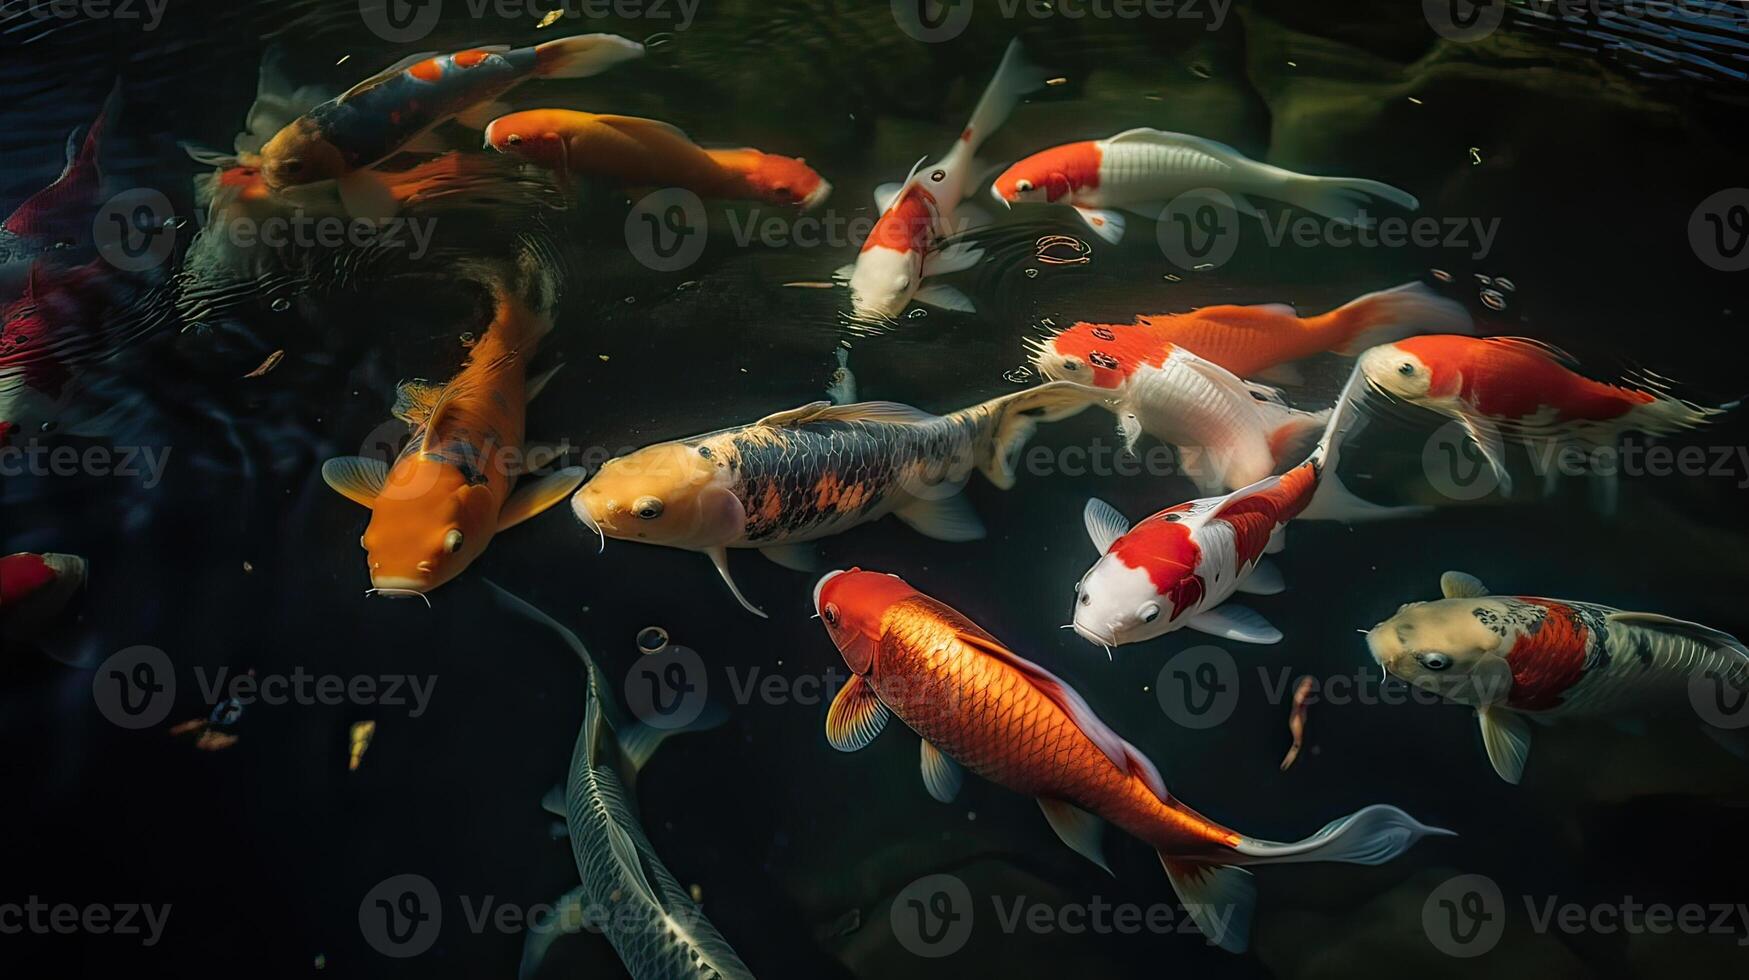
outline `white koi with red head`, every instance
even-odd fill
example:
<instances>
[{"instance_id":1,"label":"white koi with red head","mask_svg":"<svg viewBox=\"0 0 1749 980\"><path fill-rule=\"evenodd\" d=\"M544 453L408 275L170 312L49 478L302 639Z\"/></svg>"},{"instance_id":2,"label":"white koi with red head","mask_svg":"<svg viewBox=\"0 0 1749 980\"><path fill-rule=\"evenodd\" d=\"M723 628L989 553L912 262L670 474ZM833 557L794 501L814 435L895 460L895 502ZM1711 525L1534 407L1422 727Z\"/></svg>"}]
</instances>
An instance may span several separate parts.
<instances>
[{"instance_id":1,"label":"white koi with red head","mask_svg":"<svg viewBox=\"0 0 1749 980\"><path fill-rule=\"evenodd\" d=\"M978 167L974 158L979 147L1005 120L1022 96L1042 86L1042 74L1026 64L1017 40L1008 46L1005 56L952 149L940 161L916 166L902 185L877 189L876 202L882 212L853 265L839 271L849 282L853 313L859 318L888 321L902 313L912 300L966 312L975 310L971 301L957 290L944 285L922 286L925 277L968 269L982 259L982 250L966 247L941 248L943 241L977 221L977 214L959 206L977 179Z\"/></svg>"},{"instance_id":2,"label":"white koi with red head","mask_svg":"<svg viewBox=\"0 0 1749 980\"><path fill-rule=\"evenodd\" d=\"M1291 519L1360 520L1416 509L1379 507L1351 495L1335 476L1340 439L1353 425L1361 374L1356 370L1342 392L1319 443L1304 463L1279 476L1270 476L1224 496L1203 498L1167 508L1132 526L1110 504L1090 499L1083 516L1090 537L1103 555L1077 584L1073 626L1079 635L1105 648L1147 640L1184 627L1244 643L1277 643L1282 635L1255 612L1226 602L1236 591L1269 596L1284 589L1280 575L1262 556L1281 549L1280 532Z\"/></svg>"},{"instance_id":3,"label":"white koi with red head","mask_svg":"<svg viewBox=\"0 0 1749 980\"><path fill-rule=\"evenodd\" d=\"M1282 201L1311 212L1345 223L1363 223L1370 199L1376 197L1409 211L1418 208L1418 200L1408 193L1374 180L1304 175L1252 160L1228 145L1186 134L1138 128L1101 140L1080 141L1047 149L1017 162L995 180L991 192L1001 203L1057 203L1073 206L1091 231L1111 243L1121 240L1126 226L1122 210L1156 220L1168 204L1183 195L1208 195L1246 213L1258 213L1244 195L1251 194Z\"/></svg>"}]
</instances>

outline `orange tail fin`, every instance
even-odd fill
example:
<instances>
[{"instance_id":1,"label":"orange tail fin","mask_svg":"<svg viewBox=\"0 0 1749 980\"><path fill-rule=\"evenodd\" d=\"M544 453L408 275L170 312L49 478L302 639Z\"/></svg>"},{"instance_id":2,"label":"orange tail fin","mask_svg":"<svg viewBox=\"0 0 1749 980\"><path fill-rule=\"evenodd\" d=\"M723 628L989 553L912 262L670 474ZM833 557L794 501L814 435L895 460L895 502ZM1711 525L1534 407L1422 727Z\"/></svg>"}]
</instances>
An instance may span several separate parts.
<instances>
[{"instance_id":1,"label":"orange tail fin","mask_svg":"<svg viewBox=\"0 0 1749 980\"><path fill-rule=\"evenodd\" d=\"M1451 334L1474 335L1475 329L1471 316L1460 303L1437 294L1423 283L1414 282L1390 289L1364 295L1334 310L1315 318L1319 326L1332 328L1339 342L1331 348L1343 356L1355 356L1372 347L1420 334Z\"/></svg>"}]
</instances>

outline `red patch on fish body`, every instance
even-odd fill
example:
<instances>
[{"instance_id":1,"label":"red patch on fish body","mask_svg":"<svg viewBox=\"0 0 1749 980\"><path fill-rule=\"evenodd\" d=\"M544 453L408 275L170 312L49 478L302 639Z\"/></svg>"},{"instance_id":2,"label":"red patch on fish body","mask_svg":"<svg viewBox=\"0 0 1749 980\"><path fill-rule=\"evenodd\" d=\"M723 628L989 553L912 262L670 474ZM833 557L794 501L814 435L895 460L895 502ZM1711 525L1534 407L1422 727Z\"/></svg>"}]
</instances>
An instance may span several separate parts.
<instances>
[{"instance_id":1,"label":"red patch on fish body","mask_svg":"<svg viewBox=\"0 0 1749 980\"><path fill-rule=\"evenodd\" d=\"M1091 370L1093 384L1101 388L1114 389L1119 387L1143 366L1161 368L1174 349L1174 345L1159 341L1138 327L1079 322L1051 338L1049 345L1060 356L1077 358Z\"/></svg>"},{"instance_id":2,"label":"red patch on fish body","mask_svg":"<svg viewBox=\"0 0 1749 980\"><path fill-rule=\"evenodd\" d=\"M442 57L434 57L420 62L406 69L408 75L420 81L434 83L440 80L444 75L443 61Z\"/></svg>"},{"instance_id":3,"label":"red patch on fish body","mask_svg":"<svg viewBox=\"0 0 1749 980\"><path fill-rule=\"evenodd\" d=\"M1531 711L1546 710L1560 705L1564 692L1581 679L1591 638L1590 630L1569 606L1552 600L1527 598L1521 601L1542 607L1546 612L1539 625L1516 638L1506 658L1513 680L1507 707Z\"/></svg>"},{"instance_id":4,"label":"red patch on fish body","mask_svg":"<svg viewBox=\"0 0 1749 980\"><path fill-rule=\"evenodd\" d=\"M0 606L10 605L28 596L40 588L54 581L57 577L55 572L39 554L20 553L0 558Z\"/></svg>"},{"instance_id":5,"label":"red patch on fish body","mask_svg":"<svg viewBox=\"0 0 1749 980\"><path fill-rule=\"evenodd\" d=\"M1048 202L1056 202L1067 196L1083 191L1097 189L1100 184L1100 170L1103 154L1095 141L1082 141L1051 148L1019 161L998 178L996 185L998 194L1012 201L1019 192L1017 185L1020 180L1026 180L1035 188L1045 188Z\"/></svg>"},{"instance_id":6,"label":"red patch on fish body","mask_svg":"<svg viewBox=\"0 0 1749 980\"><path fill-rule=\"evenodd\" d=\"M459 67L464 69L473 68L487 59L491 53L484 50L472 49L456 53L452 56L454 63Z\"/></svg>"},{"instance_id":7,"label":"red patch on fish body","mask_svg":"<svg viewBox=\"0 0 1749 980\"><path fill-rule=\"evenodd\" d=\"M922 187L914 185L904 191L879 219L860 250L865 251L877 246L900 252L926 251L932 243L934 221L938 211L935 197Z\"/></svg>"},{"instance_id":8,"label":"red patch on fish body","mask_svg":"<svg viewBox=\"0 0 1749 980\"><path fill-rule=\"evenodd\" d=\"M1186 503L1157 513L1137 524L1112 544L1109 553L1125 566L1144 570L1158 594L1172 601L1171 619L1175 620L1186 611L1195 607L1206 594L1206 586L1200 573L1203 554L1189 527L1183 523L1183 516L1192 504Z\"/></svg>"},{"instance_id":9,"label":"red patch on fish body","mask_svg":"<svg viewBox=\"0 0 1749 980\"><path fill-rule=\"evenodd\" d=\"M1311 463L1304 463L1282 475L1273 487L1236 499L1215 513L1211 519L1224 521L1233 528L1235 536L1235 557L1239 567L1247 567L1261 557L1271 535L1306 508L1316 490L1318 478L1317 467Z\"/></svg>"}]
</instances>

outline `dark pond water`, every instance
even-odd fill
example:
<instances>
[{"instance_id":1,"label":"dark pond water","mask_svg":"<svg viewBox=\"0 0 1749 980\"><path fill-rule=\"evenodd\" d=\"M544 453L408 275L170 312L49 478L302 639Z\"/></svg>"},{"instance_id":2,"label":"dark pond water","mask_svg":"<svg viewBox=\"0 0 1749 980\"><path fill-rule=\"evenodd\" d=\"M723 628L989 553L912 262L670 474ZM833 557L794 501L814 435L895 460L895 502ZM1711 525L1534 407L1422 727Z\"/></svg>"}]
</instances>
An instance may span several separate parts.
<instances>
[{"instance_id":1,"label":"dark pond water","mask_svg":"<svg viewBox=\"0 0 1749 980\"><path fill-rule=\"evenodd\" d=\"M8 212L61 171L67 137L119 91L102 149L103 195L156 191L174 246L161 263L104 271L101 311L76 316L114 355L95 360L39 445L140 452L134 473L7 471L0 484L0 549L84 555L93 570L74 617L41 641L77 668L13 643L0 660L0 739L7 759L0 873L0 960L7 976L515 976L525 937L517 916L576 886L570 849L538 801L565 774L583 712L584 674L560 639L494 605L484 581L497 582L577 630L623 699L640 629L657 624L700 657L726 724L667 744L637 780L637 810L656 851L758 977L1143 976L1741 976L1749 965L1743 825L1749 770L1689 723L1539 729L1533 772L1513 787L1489 770L1470 711L1384 689L1356 631L1435 593L1442 570L1466 569L1503 593L1560 596L1673 615L1744 635L1746 432L1740 413L1664 444L1703 450L1706 472L1626 475L1614 514L1596 510L1584 479L1461 502L1439 493L1423 460L1437 417L1383 412L1344 454L1353 487L1372 498L1441 504L1430 516L1384 524L1297 524L1279 561L1290 589L1251 602L1287 635L1278 646L1226 645L1239 696L1222 724L1189 728L1162 711L1163 666L1210 638L1185 631L1106 655L1065 630L1073 586L1094 558L1079 513L1092 495L1135 517L1196 495L1188 479L1101 470L1026 474L1006 493L975 477L966 492L991 532L984 541L949 545L885 520L824 541L827 564L898 571L1067 680L1202 813L1258 837L1291 841L1369 802L1390 802L1461 836L1422 842L1389 865L1266 868L1251 951L1222 953L1190 931L1149 848L1109 834L1110 877L1059 843L1030 800L975 777L949 806L922 793L912 736L898 726L854 756L827 746L820 683L841 676L842 660L811 614L811 577L743 553L730 555L737 582L772 618L742 612L702 555L595 538L561 506L501 535L469 571L422 602L371 600L359 538L368 514L322 484L321 461L401 438L388 412L399 380L453 375L491 314L463 264L536 243L563 269L563 298L535 366L565 365L528 413L530 439L569 445L574 463L751 420L822 397L844 348L862 395L945 413L1020 388L1030 339L1077 320L1113 322L1218 303L1287 303L1317 313L1376 289L1419 280L1467 305L1485 333L1530 335L1568 350L1596 377L1652 370L1707 405L1741 396L1749 298L1732 262L1749 200L1744 184L1749 16L1739 4L1481 7L1498 26L1468 41L1437 4L1261 0L1118 18L1112 5L977 4L962 32L933 44L909 37L886 2L710 0L539 23L551 3L474 8L447 0L419 40L385 41L371 1L136 4L0 3L0 211ZM648 56L591 79L529 83L504 98L514 108L560 106L665 119L702 142L805 157L836 189L806 224L781 208L711 205L703 251L685 268L657 272L628 248L628 196L591 187L568 209L544 183L515 184L510 204L438 210L425 253L295 247L231 274L203 257L194 164L179 143L230 150L267 59L329 95L408 55L590 31L648 41ZM975 315L930 308L874 332L846 323L846 291L827 287L873 216L872 190L949 147L1011 37L1061 82L1027 100L984 149L990 163L1139 126L1199 134L1290 170L1369 177L1412 191L1441 234L1405 246L1269 243L1252 231L1218 268L1180 269L1163 254L1149 220L1109 247L1062 208L1016 208L976 235L988 257L951 281L976 301ZM204 688L221 671L267 678L413 679L430 694L418 705L345 695L326 703L250 704L209 743L171 729L224 701ZM161 721L140 731L114 725L94 694L94 664L141 644L164 652L177 686ZM442 930L416 957L387 957L360 913L367 892L401 874L423 875L440 895ZM970 938L943 957L895 932L894 898L928 874L953 874L972 897ZM1501 938L1471 959L1439 948L1435 892L1458 875L1484 875L1501 893ZM29 902L86 907L169 906L158 942L90 927L10 929ZM1608 929L1624 902L1729 908L1697 932ZM1109 415L1091 411L1038 433L1058 462L1117 446ZM617 976L620 960L599 934L560 941L538 976ZM1321 354L1286 395L1299 406L1329 405L1350 362ZM1283 773L1290 681L1316 679L1302 758ZM1102 906L1177 915L1162 927L1079 927ZM39 276L96 260L83 239L39 257ZM1041 262L1040 239L1074 235L1090 262ZM1604 912L1576 928L1537 924L1549 902ZM349 729L377 723L362 765L348 772ZM7 263L6 302L23 290L28 259ZM1016 902L1045 918L1003 927Z\"/></svg>"}]
</instances>

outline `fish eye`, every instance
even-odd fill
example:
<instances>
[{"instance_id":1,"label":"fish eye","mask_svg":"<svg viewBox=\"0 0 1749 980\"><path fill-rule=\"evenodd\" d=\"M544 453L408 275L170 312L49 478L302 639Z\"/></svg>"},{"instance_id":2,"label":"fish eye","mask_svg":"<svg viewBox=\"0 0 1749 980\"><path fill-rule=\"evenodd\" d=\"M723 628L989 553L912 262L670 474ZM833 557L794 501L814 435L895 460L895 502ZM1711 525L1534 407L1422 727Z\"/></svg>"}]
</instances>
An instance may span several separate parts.
<instances>
[{"instance_id":1,"label":"fish eye","mask_svg":"<svg viewBox=\"0 0 1749 980\"><path fill-rule=\"evenodd\" d=\"M836 627L839 623L839 610L835 603L827 603L822 611L822 617L829 626Z\"/></svg>"},{"instance_id":2,"label":"fish eye","mask_svg":"<svg viewBox=\"0 0 1749 980\"><path fill-rule=\"evenodd\" d=\"M931 173L930 178L933 182L940 182L946 179L947 174L944 169L937 169Z\"/></svg>"},{"instance_id":3,"label":"fish eye","mask_svg":"<svg viewBox=\"0 0 1749 980\"><path fill-rule=\"evenodd\" d=\"M1034 186L1029 180L1021 179L1015 183L1015 190L1020 193L1030 192Z\"/></svg>"},{"instance_id":4,"label":"fish eye","mask_svg":"<svg viewBox=\"0 0 1749 980\"><path fill-rule=\"evenodd\" d=\"M459 549L463 541L463 534L460 529L452 528L446 534L443 541L443 548L446 554L453 554Z\"/></svg>"},{"instance_id":5,"label":"fish eye","mask_svg":"<svg viewBox=\"0 0 1749 980\"><path fill-rule=\"evenodd\" d=\"M1150 602L1142 606L1139 611L1139 617L1143 623L1150 623L1157 619L1160 614L1160 606L1156 603Z\"/></svg>"},{"instance_id":6,"label":"fish eye","mask_svg":"<svg viewBox=\"0 0 1749 980\"><path fill-rule=\"evenodd\" d=\"M1062 365L1065 370L1072 371L1078 371L1080 368L1080 363L1076 360L1072 358L1064 358Z\"/></svg>"},{"instance_id":7,"label":"fish eye","mask_svg":"<svg viewBox=\"0 0 1749 980\"><path fill-rule=\"evenodd\" d=\"M518 145L523 142L523 137L517 133L511 133L506 138L506 143L509 145Z\"/></svg>"},{"instance_id":8,"label":"fish eye","mask_svg":"<svg viewBox=\"0 0 1749 980\"><path fill-rule=\"evenodd\" d=\"M1452 662L1450 657L1445 654L1435 652L1417 655L1416 659L1427 669L1433 671L1443 671L1450 667Z\"/></svg>"},{"instance_id":9,"label":"fish eye","mask_svg":"<svg viewBox=\"0 0 1749 980\"><path fill-rule=\"evenodd\" d=\"M640 519L649 520L659 517L663 513L664 505L661 499L651 496L646 496L635 500L633 511Z\"/></svg>"},{"instance_id":10,"label":"fish eye","mask_svg":"<svg viewBox=\"0 0 1749 980\"><path fill-rule=\"evenodd\" d=\"M1415 375L1415 368L1412 362L1403 362L1398 369L1398 373L1406 377Z\"/></svg>"},{"instance_id":11,"label":"fish eye","mask_svg":"<svg viewBox=\"0 0 1749 980\"><path fill-rule=\"evenodd\" d=\"M1083 606L1089 605L1091 600L1090 592L1080 592L1079 597L1079 604Z\"/></svg>"},{"instance_id":12,"label":"fish eye","mask_svg":"<svg viewBox=\"0 0 1749 980\"><path fill-rule=\"evenodd\" d=\"M282 163L280 168L283 172L295 174L301 171L303 167L303 162L299 159L294 158L287 160Z\"/></svg>"}]
</instances>

